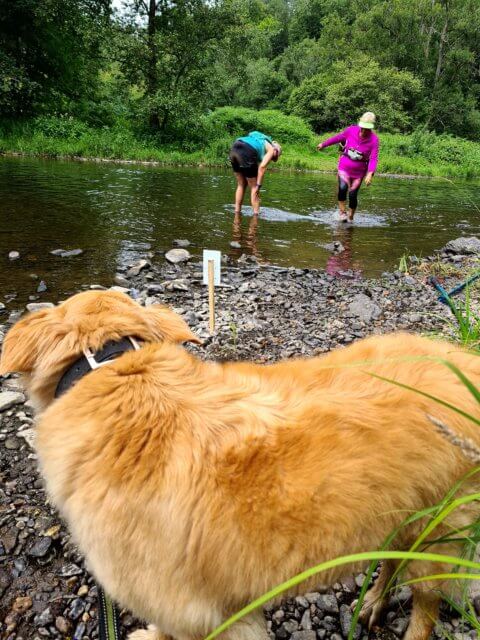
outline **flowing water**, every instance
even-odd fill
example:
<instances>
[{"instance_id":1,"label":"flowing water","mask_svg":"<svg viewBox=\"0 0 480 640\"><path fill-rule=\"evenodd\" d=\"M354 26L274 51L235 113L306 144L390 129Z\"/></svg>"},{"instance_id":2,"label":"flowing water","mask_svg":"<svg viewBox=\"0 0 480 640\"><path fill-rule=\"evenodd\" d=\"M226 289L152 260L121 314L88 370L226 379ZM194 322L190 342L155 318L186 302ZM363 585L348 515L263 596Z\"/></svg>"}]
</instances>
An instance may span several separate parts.
<instances>
[{"instance_id":1,"label":"flowing water","mask_svg":"<svg viewBox=\"0 0 480 640\"><path fill-rule=\"evenodd\" d=\"M49 289L41 298L53 300L82 286L94 283L109 285L118 267L133 262L150 251L158 252L171 248L173 239L184 238L191 242L190 251L199 257L203 248L218 249L233 256L252 252L262 261L284 266L328 268L331 273L351 269L366 277L396 268L402 254L428 255L452 238L480 233L480 212L476 204L479 182L437 179L406 179L377 177L370 188L362 187L354 227L340 224L335 213L336 180L334 175L293 172L267 172L262 193L262 212L258 221L252 217L250 207L245 207L241 228L233 224L234 177L229 170L172 168L104 163L70 162L0 157L0 264L0 299L18 293L18 300L25 300L36 291L38 283L33 274L46 281ZM56 257L49 252L57 248L85 250L82 255L70 258ZM338 239L347 249L333 258L324 245ZM8 261L8 252L18 250L22 257L15 262ZM232 240L241 243L241 250L229 247Z\"/></svg>"}]
</instances>

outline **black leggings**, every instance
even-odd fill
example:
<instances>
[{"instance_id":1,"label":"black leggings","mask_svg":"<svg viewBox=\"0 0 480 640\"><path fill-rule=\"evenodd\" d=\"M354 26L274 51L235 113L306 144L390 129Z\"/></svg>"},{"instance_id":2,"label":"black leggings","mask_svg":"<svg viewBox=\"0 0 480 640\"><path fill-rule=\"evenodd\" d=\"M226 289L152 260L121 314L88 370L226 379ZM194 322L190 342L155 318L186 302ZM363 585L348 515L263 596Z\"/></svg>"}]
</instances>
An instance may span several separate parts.
<instances>
[{"instance_id":1,"label":"black leggings","mask_svg":"<svg viewBox=\"0 0 480 640\"><path fill-rule=\"evenodd\" d=\"M346 182L342 176L338 176L338 200L342 202L347 201L347 192L349 199L349 207L354 210L358 207L358 194L361 184L361 180L352 180L352 186L355 188L351 188L348 182Z\"/></svg>"}]
</instances>

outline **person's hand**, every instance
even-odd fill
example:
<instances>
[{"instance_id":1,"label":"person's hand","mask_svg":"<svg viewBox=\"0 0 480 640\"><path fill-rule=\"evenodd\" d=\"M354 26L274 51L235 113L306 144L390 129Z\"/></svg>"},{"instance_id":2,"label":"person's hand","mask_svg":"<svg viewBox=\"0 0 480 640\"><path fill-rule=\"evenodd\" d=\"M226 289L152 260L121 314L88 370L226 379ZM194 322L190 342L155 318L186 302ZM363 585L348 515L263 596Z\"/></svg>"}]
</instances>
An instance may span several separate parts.
<instances>
[{"instance_id":1,"label":"person's hand","mask_svg":"<svg viewBox=\"0 0 480 640\"><path fill-rule=\"evenodd\" d=\"M373 175L372 173L368 173L366 176L365 181L365 185L368 186L372 183Z\"/></svg>"},{"instance_id":2,"label":"person's hand","mask_svg":"<svg viewBox=\"0 0 480 640\"><path fill-rule=\"evenodd\" d=\"M321 151L323 147L323 143L319 143L317 146L317 150L320 151Z\"/></svg>"}]
</instances>

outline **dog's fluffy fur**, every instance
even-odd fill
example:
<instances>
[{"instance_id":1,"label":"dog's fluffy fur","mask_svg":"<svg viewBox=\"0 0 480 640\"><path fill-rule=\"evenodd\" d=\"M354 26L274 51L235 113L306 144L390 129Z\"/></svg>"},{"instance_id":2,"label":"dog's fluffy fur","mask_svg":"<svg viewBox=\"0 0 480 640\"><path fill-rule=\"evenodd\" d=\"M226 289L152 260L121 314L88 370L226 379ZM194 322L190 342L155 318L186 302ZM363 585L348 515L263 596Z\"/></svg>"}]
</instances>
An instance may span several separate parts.
<instances>
[{"instance_id":1,"label":"dog's fluffy fur","mask_svg":"<svg viewBox=\"0 0 480 640\"><path fill-rule=\"evenodd\" d=\"M180 317L163 307L142 308L121 293L89 292L76 295L56 308L27 315L10 330L4 342L0 372L23 371L30 392L40 411L37 447L49 495L65 517L93 573L111 596L157 628L133 633L134 638L162 638L164 633L180 640L199 640L232 613L276 584L324 560L351 553L378 549L386 536L410 514L438 502L472 464L433 427L429 414L447 423L456 434L480 442L478 426L428 398L373 377L370 372L405 383L480 417L475 399L438 357L453 361L476 385L480 383L480 359L445 343L404 334L370 338L323 357L288 361L269 366L240 363L220 364L200 361L175 343L196 339ZM87 375L57 401L52 396L62 374L87 346L97 350L108 340L133 335L144 342L144 346ZM415 587L413 613L406 637L410 640L426 640L437 617L439 597L425 581ZM376 619L383 604L378 598L395 566L387 562L366 601L362 617ZM225 632L232 639L267 638L265 627L258 613ZM459 529L473 519L479 507L469 505L453 513L434 538L452 526ZM408 565L407 577L412 578L450 569L446 566L415 562ZM424 522L402 530L396 541L397 548L408 549ZM338 579L338 573L331 572L301 586L303 590ZM428 549L457 556L460 548L452 542ZM463 491L478 490L478 482L469 479Z\"/></svg>"}]
</instances>

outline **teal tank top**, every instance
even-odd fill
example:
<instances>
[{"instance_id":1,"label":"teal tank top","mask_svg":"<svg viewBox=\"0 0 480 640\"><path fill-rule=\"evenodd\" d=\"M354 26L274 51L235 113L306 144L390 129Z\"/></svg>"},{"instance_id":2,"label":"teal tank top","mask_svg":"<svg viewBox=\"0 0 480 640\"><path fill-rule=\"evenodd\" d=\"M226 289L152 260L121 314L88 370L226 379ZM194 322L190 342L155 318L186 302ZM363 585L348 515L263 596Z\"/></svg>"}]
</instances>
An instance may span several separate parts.
<instances>
[{"instance_id":1,"label":"teal tank top","mask_svg":"<svg viewBox=\"0 0 480 640\"><path fill-rule=\"evenodd\" d=\"M237 139L248 144L256 150L260 162L262 161L265 154L265 141L272 143L272 138L258 131L252 131L246 136Z\"/></svg>"}]
</instances>

